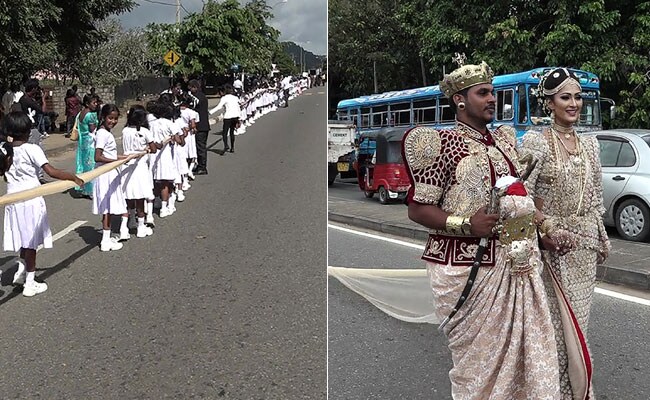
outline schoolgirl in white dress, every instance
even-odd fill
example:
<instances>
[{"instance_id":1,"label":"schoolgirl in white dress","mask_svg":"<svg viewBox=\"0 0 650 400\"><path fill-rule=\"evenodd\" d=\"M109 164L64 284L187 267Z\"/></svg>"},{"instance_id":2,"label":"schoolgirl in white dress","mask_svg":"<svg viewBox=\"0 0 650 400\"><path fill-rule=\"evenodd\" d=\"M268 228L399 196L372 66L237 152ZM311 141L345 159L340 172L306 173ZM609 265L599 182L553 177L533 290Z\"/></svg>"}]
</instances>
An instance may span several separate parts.
<instances>
[{"instance_id":1,"label":"schoolgirl in white dress","mask_svg":"<svg viewBox=\"0 0 650 400\"><path fill-rule=\"evenodd\" d=\"M164 218L172 214L175 210L173 203L172 194L174 190L174 182L177 178L178 172L174 159L173 152L173 145L175 140L175 136L179 133L177 126L171 120L163 117L170 115L173 111L171 105L157 101L155 105L150 109L153 113L156 119L150 122L150 129L153 133L154 141L158 150L155 155L153 169L153 176L155 183L156 191L160 196L162 204L159 216Z\"/></svg>"},{"instance_id":2,"label":"schoolgirl in white dress","mask_svg":"<svg viewBox=\"0 0 650 400\"><path fill-rule=\"evenodd\" d=\"M101 251L119 250L124 246L111 236L111 215L122 215L122 220L120 231L120 240L125 240L130 237L127 226L128 218L128 213L121 183L120 173L118 169L114 169L101 175L95 179L93 189L93 214L102 216L102 224L103 232L100 247ZM100 127L96 133L95 144L95 156L96 168L117 160L126 158L125 154L118 156L116 142L111 130L117 123L119 118L119 109L113 104L107 104L102 107L100 114Z\"/></svg>"},{"instance_id":3,"label":"schoolgirl in white dress","mask_svg":"<svg viewBox=\"0 0 650 400\"><path fill-rule=\"evenodd\" d=\"M137 237L145 237L153 234L153 230L145 225L145 208L146 200L153 198L153 179L148 164L148 154L142 157L133 159L125 163L121 173L123 189L129 211L135 208L137 221ZM156 149L151 131L148 129L147 114L143 106L135 105L129 111L127 115L127 125L122 132L122 139L123 153L127 155L136 154L144 152L155 153Z\"/></svg>"},{"instance_id":4,"label":"schoolgirl in white dress","mask_svg":"<svg viewBox=\"0 0 650 400\"><path fill-rule=\"evenodd\" d=\"M47 290L47 284L35 281L36 259L36 249L41 245L45 248L52 248L52 236L49 224L45 202L43 197L38 197L5 206L4 227L4 251L19 252L18 269L14 276L13 283L19 283L25 278L23 296L30 297ZM12 144L0 142L0 173L6 178L8 194L40 187L39 177L41 170L53 178L72 181L80 186L84 184L83 180L72 174L55 168L50 165L41 147L35 144L28 143L32 123L29 117L21 111L14 111L4 117L4 124L7 135L13 138Z\"/></svg>"},{"instance_id":5,"label":"schoolgirl in white dress","mask_svg":"<svg viewBox=\"0 0 650 400\"><path fill-rule=\"evenodd\" d=\"M196 132L196 125L199 121L199 113L190 108L192 102L190 96L184 96L181 100L180 111L181 109L181 117L187 124L189 128L189 133L185 138L187 154L188 170L188 177L193 180L194 179L193 170L196 166L197 151L195 134Z\"/></svg>"}]
</instances>

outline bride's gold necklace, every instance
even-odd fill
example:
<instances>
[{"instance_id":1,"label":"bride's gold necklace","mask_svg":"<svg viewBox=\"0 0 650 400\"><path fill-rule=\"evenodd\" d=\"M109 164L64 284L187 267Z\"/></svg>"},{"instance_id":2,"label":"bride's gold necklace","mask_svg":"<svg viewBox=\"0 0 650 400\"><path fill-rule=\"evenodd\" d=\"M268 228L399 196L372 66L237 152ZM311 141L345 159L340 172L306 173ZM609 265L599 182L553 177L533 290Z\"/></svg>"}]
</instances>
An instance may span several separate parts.
<instances>
[{"instance_id":1,"label":"bride's gold necklace","mask_svg":"<svg viewBox=\"0 0 650 400\"><path fill-rule=\"evenodd\" d=\"M574 136L575 132L573 126L569 126L567 127L556 124L558 123L552 122L551 125L551 129L560 134L563 134L566 139L570 139L573 134Z\"/></svg>"}]
</instances>

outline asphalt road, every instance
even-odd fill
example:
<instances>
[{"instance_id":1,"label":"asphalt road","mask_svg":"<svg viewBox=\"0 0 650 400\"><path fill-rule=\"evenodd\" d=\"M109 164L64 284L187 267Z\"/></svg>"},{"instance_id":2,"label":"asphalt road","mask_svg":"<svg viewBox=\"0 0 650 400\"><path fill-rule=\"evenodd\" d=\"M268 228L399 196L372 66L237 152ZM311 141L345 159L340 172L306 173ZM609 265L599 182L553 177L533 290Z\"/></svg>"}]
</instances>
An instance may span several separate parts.
<instances>
[{"instance_id":1,"label":"asphalt road","mask_svg":"<svg viewBox=\"0 0 650 400\"><path fill-rule=\"evenodd\" d=\"M9 283L12 254L2 253L0 263L5 272L0 290L1 399L324 399L326 395L326 186L325 149L326 94L322 88L314 88L290 103L290 107L264 116L236 140L236 153L223 155L210 151L207 176L198 176L184 203L177 203L177 213L165 219L158 219L154 235L143 239L131 238L119 252L100 253L100 217L91 214L91 202L62 193L46 197L52 231L56 234L77 221L81 225L55 242L54 248L38 252L38 276L49 284L48 292L26 299ZM73 152L49 160L54 166L73 170ZM210 135L208 143L215 143L221 136Z\"/></svg>"},{"instance_id":2,"label":"asphalt road","mask_svg":"<svg viewBox=\"0 0 650 400\"><path fill-rule=\"evenodd\" d=\"M447 374L451 366L451 359L444 336L437 331L436 326L402 322L387 315L341 284L334 278L328 278L328 383L330 400L405 399L450 399L450 385ZM644 400L650 398L650 383L647 378L650 367L650 307L596 293L589 328L589 337L595 368L594 383L597 400ZM420 250L329 228L329 265L362 268L419 268L425 266L420 259Z\"/></svg>"}]
</instances>

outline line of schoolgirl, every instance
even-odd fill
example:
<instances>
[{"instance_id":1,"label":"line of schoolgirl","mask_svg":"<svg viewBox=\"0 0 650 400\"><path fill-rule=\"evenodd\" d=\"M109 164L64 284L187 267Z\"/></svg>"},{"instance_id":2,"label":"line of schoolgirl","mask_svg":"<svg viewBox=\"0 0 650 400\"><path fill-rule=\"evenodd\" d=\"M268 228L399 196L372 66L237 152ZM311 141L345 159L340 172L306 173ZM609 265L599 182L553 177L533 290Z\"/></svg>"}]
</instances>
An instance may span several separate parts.
<instances>
[{"instance_id":1,"label":"line of schoolgirl","mask_svg":"<svg viewBox=\"0 0 650 400\"><path fill-rule=\"evenodd\" d=\"M118 154L117 145L113 131L121 115L117 105L107 103L100 108L98 129L95 134L95 169L115 161L131 158L120 167L102 174L93 180L92 213L102 216L102 238L100 244L101 252L121 250L124 241L131 238L128 226L129 215L134 212L137 222L136 237L144 238L153 234L154 220L154 201L157 196L161 201L160 218L171 216L176 210L176 202L185 201L185 192L190 189L190 180L194 180L193 170L196 165L196 143L194 135L200 115L189 106L194 102L189 94L180 96L179 104L174 104L174 96L165 93L157 100L148 102L145 107L138 105L131 106L126 116L127 121L122 133L122 154ZM35 281L36 255L38 247L51 248L53 242L44 199L41 195L32 199L7 205L5 209L3 246L5 251L19 253L13 284L23 284L23 295L29 297L47 291L47 283ZM32 124L28 115L21 111L13 111L3 118L4 130L11 142L0 141L0 174L7 183L7 194L33 189L41 185L39 178L41 171L56 179L73 181L78 187L86 183L74 174L58 169L51 165L41 147L28 142ZM257 88L241 99L242 128L249 126L262 116L276 109L281 100L275 87ZM119 236L112 236L112 221L120 220ZM291 95L296 96L300 93L297 88Z\"/></svg>"},{"instance_id":2,"label":"line of schoolgirl","mask_svg":"<svg viewBox=\"0 0 650 400\"><path fill-rule=\"evenodd\" d=\"M189 108L190 98L183 96L177 108L172 102L172 96L163 95L157 100L147 103L146 108L135 104L127 113L127 121L122 133L123 154L118 154L117 144L112 131L120 117L120 110L113 104L103 104L99 113L99 127L95 133L95 169L114 161L131 158L119 168L112 169L93 180L92 214L102 215L102 238L100 244L100 251L113 251L121 249L124 241L131 238L128 226L129 215L134 212L137 222L136 237L143 238L153 234L154 220L153 211L155 197L161 198L160 218L168 217L176 211L176 202L185 201L185 193L191 186L188 180L193 179L192 168L196 161L196 146L194 138L199 113ZM47 284L35 281L37 247L51 248L53 243L44 198L40 197L7 205L5 209L3 246L5 251L18 252L17 270L13 278L13 284L23 284L23 295L29 297L47 291ZM5 131L11 142L0 142L0 173L6 180L8 194L40 187L39 175L41 170L53 178L72 181L81 187L85 182L74 174L58 169L51 165L42 148L28 142L32 123L29 117L19 110L6 115L3 121ZM111 222L120 220L119 236L112 236Z\"/></svg>"}]
</instances>

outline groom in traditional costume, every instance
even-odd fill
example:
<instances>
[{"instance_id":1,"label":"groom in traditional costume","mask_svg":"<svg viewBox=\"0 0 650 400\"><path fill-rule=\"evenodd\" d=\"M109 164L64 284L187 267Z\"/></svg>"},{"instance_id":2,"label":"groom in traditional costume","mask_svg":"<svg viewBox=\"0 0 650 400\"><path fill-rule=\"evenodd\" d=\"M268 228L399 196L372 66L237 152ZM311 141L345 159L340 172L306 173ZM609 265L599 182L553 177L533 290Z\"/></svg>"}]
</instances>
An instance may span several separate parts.
<instances>
[{"instance_id":1,"label":"groom in traditional costume","mask_svg":"<svg viewBox=\"0 0 650 400\"><path fill-rule=\"evenodd\" d=\"M411 188L407 197L409 218L431 230L422 259L426 261L438 316L449 320L442 328L449 341L453 364L450 374L453 399L554 399L559 397L558 362L553 328L540 271L542 266L534 225L521 237L534 245L527 249L524 265L513 259L511 246L507 247L508 222L493 209L489 209L492 191L499 178L515 179L521 169L515 148L516 138L514 128L505 125L491 132L486 126L494 117L496 102L492 86L493 72L485 62L478 65L465 65L445 76L440 86L456 116L456 127L447 130L419 127L411 129L404 137L402 151L411 182ZM479 251L480 238L488 238L486 242Z\"/></svg>"}]
</instances>

